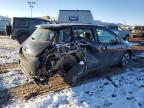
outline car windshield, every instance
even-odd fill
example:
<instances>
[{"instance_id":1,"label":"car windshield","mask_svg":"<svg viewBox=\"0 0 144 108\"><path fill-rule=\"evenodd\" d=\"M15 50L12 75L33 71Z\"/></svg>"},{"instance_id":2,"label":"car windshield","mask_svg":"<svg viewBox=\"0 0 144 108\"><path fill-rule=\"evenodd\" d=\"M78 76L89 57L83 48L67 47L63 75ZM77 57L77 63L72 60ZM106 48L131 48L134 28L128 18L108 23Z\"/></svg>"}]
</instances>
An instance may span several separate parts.
<instances>
[{"instance_id":1,"label":"car windshield","mask_svg":"<svg viewBox=\"0 0 144 108\"><path fill-rule=\"evenodd\" d=\"M38 28L31 36L31 37L33 40L46 41L51 41L51 40L56 34L56 30L46 29L42 28Z\"/></svg>"}]
</instances>

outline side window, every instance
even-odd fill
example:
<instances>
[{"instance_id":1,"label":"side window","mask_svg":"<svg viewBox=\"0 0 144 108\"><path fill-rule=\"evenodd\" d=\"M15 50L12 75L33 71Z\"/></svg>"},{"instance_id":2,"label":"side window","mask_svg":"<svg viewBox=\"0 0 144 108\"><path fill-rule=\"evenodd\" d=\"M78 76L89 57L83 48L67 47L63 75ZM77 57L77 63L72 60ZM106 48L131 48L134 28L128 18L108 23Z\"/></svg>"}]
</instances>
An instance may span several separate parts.
<instances>
[{"instance_id":1,"label":"side window","mask_svg":"<svg viewBox=\"0 0 144 108\"><path fill-rule=\"evenodd\" d=\"M74 37L79 37L90 40L93 40L93 34L92 29L82 28L77 28L79 29L75 29L74 32Z\"/></svg>"},{"instance_id":2,"label":"side window","mask_svg":"<svg viewBox=\"0 0 144 108\"><path fill-rule=\"evenodd\" d=\"M114 35L107 31L103 29L96 29L96 31L98 35L99 41L102 43L107 43L116 42L116 39Z\"/></svg>"}]
</instances>

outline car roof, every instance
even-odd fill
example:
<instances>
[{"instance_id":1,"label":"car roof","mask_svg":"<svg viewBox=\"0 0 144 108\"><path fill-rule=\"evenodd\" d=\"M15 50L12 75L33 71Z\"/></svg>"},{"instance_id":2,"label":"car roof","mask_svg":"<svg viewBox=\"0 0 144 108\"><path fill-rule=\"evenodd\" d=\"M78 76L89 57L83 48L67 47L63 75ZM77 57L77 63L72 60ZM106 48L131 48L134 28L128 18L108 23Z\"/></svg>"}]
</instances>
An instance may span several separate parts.
<instances>
[{"instance_id":1,"label":"car roof","mask_svg":"<svg viewBox=\"0 0 144 108\"><path fill-rule=\"evenodd\" d=\"M78 26L89 27L87 26L93 27L91 26L96 27L102 27L104 26L90 24L83 24L79 23L81 24L77 23L63 23L59 24L45 24L39 25L36 27L43 28L62 28L69 27Z\"/></svg>"},{"instance_id":2,"label":"car roof","mask_svg":"<svg viewBox=\"0 0 144 108\"><path fill-rule=\"evenodd\" d=\"M34 18L28 17L14 17L13 16L12 21L15 20L25 20L23 21L28 20L39 20L51 22L47 19L45 19L38 17L32 17Z\"/></svg>"},{"instance_id":3,"label":"car roof","mask_svg":"<svg viewBox=\"0 0 144 108\"><path fill-rule=\"evenodd\" d=\"M77 23L62 23L60 24L42 24L35 27L47 29L58 29L56 30L62 29L68 27L78 27L76 26L81 27L91 27L100 28L108 30L115 35L118 35L106 27L102 25L86 24L83 24L79 23L81 24Z\"/></svg>"}]
</instances>

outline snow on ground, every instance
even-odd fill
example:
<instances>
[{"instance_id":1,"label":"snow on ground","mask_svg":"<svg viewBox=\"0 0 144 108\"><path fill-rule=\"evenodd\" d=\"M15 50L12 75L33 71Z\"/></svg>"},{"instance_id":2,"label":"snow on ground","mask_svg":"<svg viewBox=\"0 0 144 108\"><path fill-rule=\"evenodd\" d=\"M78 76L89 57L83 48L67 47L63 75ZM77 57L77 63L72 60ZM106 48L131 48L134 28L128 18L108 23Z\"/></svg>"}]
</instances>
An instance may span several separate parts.
<instances>
[{"instance_id":1,"label":"snow on ground","mask_svg":"<svg viewBox=\"0 0 144 108\"><path fill-rule=\"evenodd\" d=\"M144 71L141 70L143 69L138 69L130 68L132 69L127 69L125 73L118 75L114 76L111 78L115 84L119 87L115 87L109 80L105 79L99 79L82 85L78 87L72 88L58 92L39 97L35 99L32 99L25 103L15 103L12 105L7 106L7 108L11 107L20 108L144 108Z\"/></svg>"},{"instance_id":2,"label":"snow on ground","mask_svg":"<svg viewBox=\"0 0 144 108\"><path fill-rule=\"evenodd\" d=\"M19 49L17 48L0 48L0 64L4 64L9 63L18 62L18 57L19 59L18 53Z\"/></svg>"},{"instance_id":3,"label":"snow on ground","mask_svg":"<svg viewBox=\"0 0 144 108\"><path fill-rule=\"evenodd\" d=\"M6 38L0 38L0 64L10 63L17 62L18 62L18 58L19 46L18 42L15 40L10 39Z\"/></svg>"},{"instance_id":4,"label":"snow on ground","mask_svg":"<svg viewBox=\"0 0 144 108\"><path fill-rule=\"evenodd\" d=\"M21 71L17 70L13 70L7 73L0 74L0 90L2 90L8 88L14 87L24 84L29 81L25 74L21 73Z\"/></svg>"},{"instance_id":5,"label":"snow on ground","mask_svg":"<svg viewBox=\"0 0 144 108\"><path fill-rule=\"evenodd\" d=\"M16 40L9 39L9 38L5 36L1 37L3 36L0 36L0 48L5 48L3 47L8 48L15 48L20 46Z\"/></svg>"}]
</instances>

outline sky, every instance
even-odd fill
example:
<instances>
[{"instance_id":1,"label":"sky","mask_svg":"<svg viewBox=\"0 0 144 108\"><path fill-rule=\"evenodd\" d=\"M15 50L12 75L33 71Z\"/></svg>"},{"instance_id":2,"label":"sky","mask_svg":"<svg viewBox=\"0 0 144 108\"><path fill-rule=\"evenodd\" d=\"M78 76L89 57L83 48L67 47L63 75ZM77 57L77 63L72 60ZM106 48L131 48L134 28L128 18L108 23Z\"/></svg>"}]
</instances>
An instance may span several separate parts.
<instances>
[{"instance_id":1,"label":"sky","mask_svg":"<svg viewBox=\"0 0 144 108\"><path fill-rule=\"evenodd\" d=\"M122 23L126 22L126 24L133 25L137 24L140 25L144 25L144 0L29 0L31 1L35 1L36 3L35 7L33 9L33 17L50 16L54 17L58 17L59 10L91 10L92 13L95 20L100 20L106 22ZM15 17L30 17L30 9L28 4L28 0L0 0L0 15L4 16Z\"/></svg>"}]
</instances>

